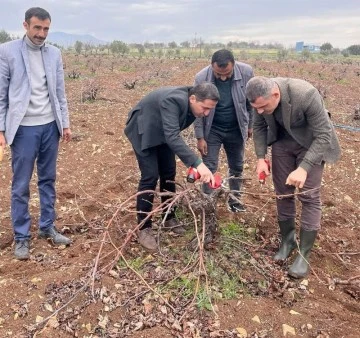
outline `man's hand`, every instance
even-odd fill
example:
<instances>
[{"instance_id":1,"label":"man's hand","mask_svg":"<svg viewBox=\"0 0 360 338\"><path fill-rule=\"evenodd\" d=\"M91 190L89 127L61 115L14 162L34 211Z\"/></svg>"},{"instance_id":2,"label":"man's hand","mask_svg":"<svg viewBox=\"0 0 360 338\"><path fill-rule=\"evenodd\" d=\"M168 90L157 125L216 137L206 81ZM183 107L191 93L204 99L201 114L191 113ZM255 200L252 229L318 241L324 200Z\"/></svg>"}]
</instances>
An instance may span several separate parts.
<instances>
[{"instance_id":1,"label":"man's hand","mask_svg":"<svg viewBox=\"0 0 360 338\"><path fill-rule=\"evenodd\" d=\"M6 143L5 137L5 133L2 131L0 131L0 148L1 146L4 150L5 149Z\"/></svg>"},{"instance_id":2,"label":"man's hand","mask_svg":"<svg viewBox=\"0 0 360 338\"><path fill-rule=\"evenodd\" d=\"M307 177L307 173L306 170L300 167L298 167L298 168L289 174L289 176L288 176L285 184L294 186L297 188L303 188L305 182Z\"/></svg>"},{"instance_id":3,"label":"man's hand","mask_svg":"<svg viewBox=\"0 0 360 338\"><path fill-rule=\"evenodd\" d=\"M69 142L71 140L71 136L72 134L70 128L64 128L63 131L63 141L65 142Z\"/></svg>"},{"instance_id":4,"label":"man's hand","mask_svg":"<svg viewBox=\"0 0 360 338\"><path fill-rule=\"evenodd\" d=\"M200 176L200 181L204 183L208 183L215 184L215 180L213 175L211 172L204 163L202 163L196 168Z\"/></svg>"},{"instance_id":5,"label":"man's hand","mask_svg":"<svg viewBox=\"0 0 360 338\"><path fill-rule=\"evenodd\" d=\"M263 172L265 173L266 177L270 175L269 166L265 159L259 159L257 163L256 171L257 175L257 178Z\"/></svg>"},{"instance_id":6,"label":"man's hand","mask_svg":"<svg viewBox=\"0 0 360 338\"><path fill-rule=\"evenodd\" d=\"M201 155L207 155L207 143L204 138L199 138L197 141L197 149L200 151Z\"/></svg>"},{"instance_id":7,"label":"man's hand","mask_svg":"<svg viewBox=\"0 0 360 338\"><path fill-rule=\"evenodd\" d=\"M4 132L0 132L0 162L2 161L4 153L4 151L6 144L5 135L4 137Z\"/></svg>"},{"instance_id":8,"label":"man's hand","mask_svg":"<svg viewBox=\"0 0 360 338\"><path fill-rule=\"evenodd\" d=\"M248 128L248 139L252 138L253 132L253 128Z\"/></svg>"}]
</instances>

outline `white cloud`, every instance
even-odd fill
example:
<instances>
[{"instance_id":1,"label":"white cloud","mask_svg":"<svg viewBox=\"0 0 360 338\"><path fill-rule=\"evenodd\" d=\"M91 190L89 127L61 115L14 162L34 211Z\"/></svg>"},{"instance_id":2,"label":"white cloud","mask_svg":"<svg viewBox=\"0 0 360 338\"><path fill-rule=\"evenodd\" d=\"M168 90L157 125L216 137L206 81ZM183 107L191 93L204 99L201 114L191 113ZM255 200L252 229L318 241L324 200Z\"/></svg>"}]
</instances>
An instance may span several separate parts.
<instances>
[{"instance_id":1,"label":"white cloud","mask_svg":"<svg viewBox=\"0 0 360 338\"><path fill-rule=\"evenodd\" d=\"M175 28L173 26L169 25L152 25L143 29L142 33L144 34L151 35L156 34L160 34L164 32L168 33L172 31L174 31Z\"/></svg>"},{"instance_id":2,"label":"white cloud","mask_svg":"<svg viewBox=\"0 0 360 338\"><path fill-rule=\"evenodd\" d=\"M170 2L170 3L151 1L147 1L143 3L135 3L130 5L129 8L131 10L142 12L149 14L172 14L176 13L183 12L186 8L183 3L177 2Z\"/></svg>"},{"instance_id":3,"label":"white cloud","mask_svg":"<svg viewBox=\"0 0 360 338\"><path fill-rule=\"evenodd\" d=\"M311 43L321 43L329 41L336 47L343 47L360 43L360 0L339 1L335 0L300 0L295 2L287 0L273 0L270 5L268 0L159 0L42 0L41 6L49 11L53 19L51 30L70 33L91 34L98 38L109 41L120 40L127 42L158 41L174 41L179 42L193 39L195 34L206 42L225 41L239 41L278 42L287 46L301 40ZM22 25L24 13L31 5L28 0L1 0L0 27L11 33L18 32L23 34Z\"/></svg>"},{"instance_id":4,"label":"white cloud","mask_svg":"<svg viewBox=\"0 0 360 338\"><path fill-rule=\"evenodd\" d=\"M346 15L336 17L324 16L315 16L311 17L307 16L294 18L286 18L282 20L278 20L273 22L261 23L248 23L241 25L237 28L231 28L224 31L211 37L212 41L221 41L225 42L232 41L251 41L255 40L261 43L274 42L278 42L286 45L293 44L297 41L304 41L310 43L314 43L321 44L325 42L330 42L336 47L344 48L352 44L359 43L360 32L359 17L353 15L349 13Z\"/></svg>"}]
</instances>

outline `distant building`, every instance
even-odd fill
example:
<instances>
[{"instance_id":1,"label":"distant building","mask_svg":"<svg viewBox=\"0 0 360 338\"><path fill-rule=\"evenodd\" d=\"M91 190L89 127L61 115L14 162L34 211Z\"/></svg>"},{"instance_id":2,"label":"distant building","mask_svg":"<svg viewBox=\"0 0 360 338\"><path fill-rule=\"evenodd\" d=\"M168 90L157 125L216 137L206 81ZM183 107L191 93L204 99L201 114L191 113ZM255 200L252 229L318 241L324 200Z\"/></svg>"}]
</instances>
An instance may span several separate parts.
<instances>
[{"instance_id":1,"label":"distant building","mask_svg":"<svg viewBox=\"0 0 360 338\"><path fill-rule=\"evenodd\" d=\"M302 52L304 50L309 50L311 52L316 53L320 52L320 46L312 44L304 44L304 42L302 41L298 42L296 42L296 52Z\"/></svg>"}]
</instances>

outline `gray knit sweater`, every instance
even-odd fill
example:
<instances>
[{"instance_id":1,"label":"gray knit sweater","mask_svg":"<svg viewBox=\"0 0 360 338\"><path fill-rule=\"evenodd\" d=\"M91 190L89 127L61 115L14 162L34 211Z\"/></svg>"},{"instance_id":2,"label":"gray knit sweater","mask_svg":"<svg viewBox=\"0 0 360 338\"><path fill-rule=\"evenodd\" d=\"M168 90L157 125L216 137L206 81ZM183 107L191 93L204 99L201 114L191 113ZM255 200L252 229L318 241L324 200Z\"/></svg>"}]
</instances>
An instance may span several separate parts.
<instances>
[{"instance_id":1,"label":"gray knit sweater","mask_svg":"<svg viewBox=\"0 0 360 338\"><path fill-rule=\"evenodd\" d=\"M29 105L25 115L20 124L23 126L30 126L43 125L51 122L55 120L54 114L53 114L49 97L47 82L42 57L41 49L42 45L34 45L29 38L25 35L25 41L27 45L27 49L29 54L29 61L31 89L31 95Z\"/></svg>"}]
</instances>

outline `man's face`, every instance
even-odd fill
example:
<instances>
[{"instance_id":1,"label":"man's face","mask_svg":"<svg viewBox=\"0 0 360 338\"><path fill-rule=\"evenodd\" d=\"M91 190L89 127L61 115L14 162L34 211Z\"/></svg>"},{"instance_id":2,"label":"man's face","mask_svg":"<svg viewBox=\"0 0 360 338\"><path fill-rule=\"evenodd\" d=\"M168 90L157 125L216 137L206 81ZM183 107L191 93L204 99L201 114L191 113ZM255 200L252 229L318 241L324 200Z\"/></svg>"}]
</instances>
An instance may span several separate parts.
<instances>
[{"instance_id":1,"label":"man's face","mask_svg":"<svg viewBox=\"0 0 360 338\"><path fill-rule=\"evenodd\" d=\"M203 101L197 101L197 100L194 94L189 97L190 107L192 112L195 117L201 117L208 116L210 112L211 109L215 108L217 101L215 101L210 99L206 99Z\"/></svg>"},{"instance_id":2,"label":"man's face","mask_svg":"<svg viewBox=\"0 0 360 338\"><path fill-rule=\"evenodd\" d=\"M226 67L219 67L217 63L215 61L212 65L212 68L215 78L221 80L221 81L225 81L231 78L233 74L233 70L234 66L233 63L229 62Z\"/></svg>"},{"instance_id":3,"label":"man's face","mask_svg":"<svg viewBox=\"0 0 360 338\"><path fill-rule=\"evenodd\" d=\"M41 20L35 16L31 18L29 24L25 21L23 24L24 28L26 29L26 33L29 39L36 45L42 45L44 42L47 36L49 31L50 23L51 23L49 19L43 20Z\"/></svg>"},{"instance_id":4,"label":"man's face","mask_svg":"<svg viewBox=\"0 0 360 338\"><path fill-rule=\"evenodd\" d=\"M280 97L279 93L275 92L276 93L272 93L269 97L263 98L265 97L258 97L252 104L251 102L252 107L256 109L258 114L272 114L277 107L280 101Z\"/></svg>"}]
</instances>

